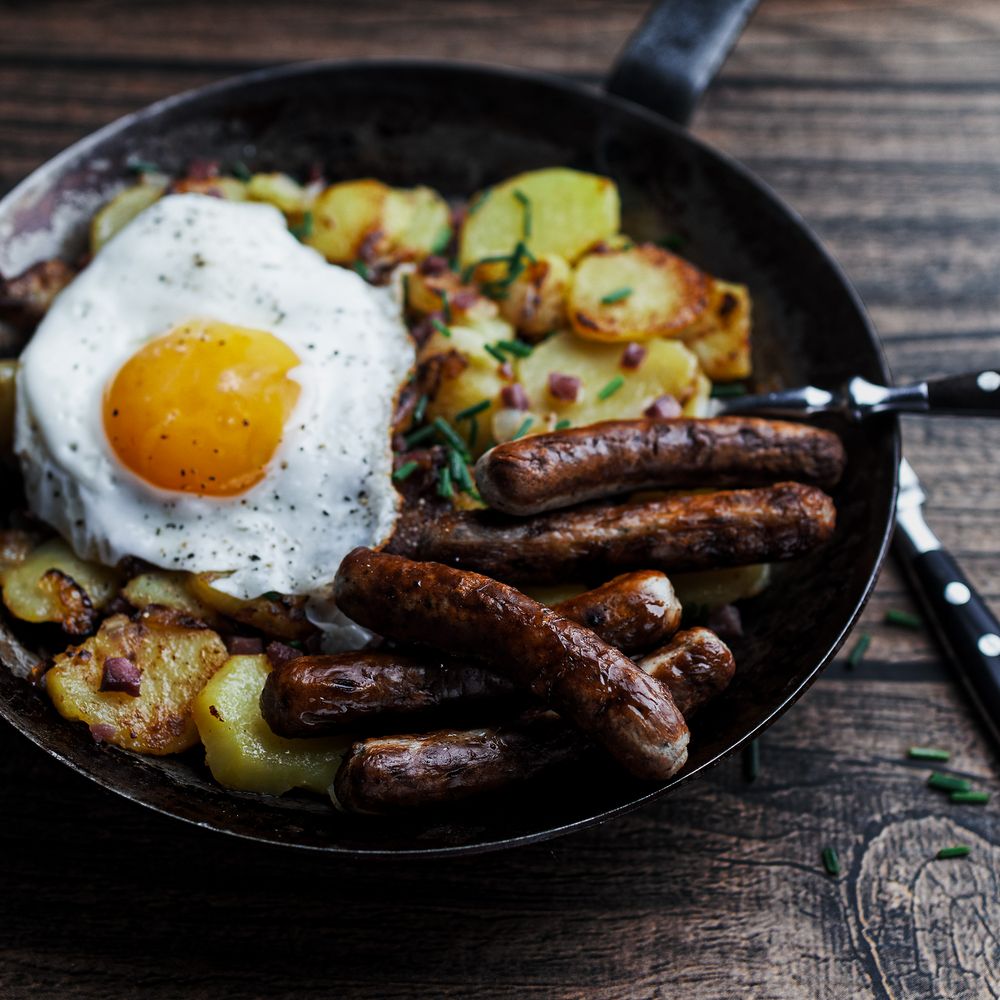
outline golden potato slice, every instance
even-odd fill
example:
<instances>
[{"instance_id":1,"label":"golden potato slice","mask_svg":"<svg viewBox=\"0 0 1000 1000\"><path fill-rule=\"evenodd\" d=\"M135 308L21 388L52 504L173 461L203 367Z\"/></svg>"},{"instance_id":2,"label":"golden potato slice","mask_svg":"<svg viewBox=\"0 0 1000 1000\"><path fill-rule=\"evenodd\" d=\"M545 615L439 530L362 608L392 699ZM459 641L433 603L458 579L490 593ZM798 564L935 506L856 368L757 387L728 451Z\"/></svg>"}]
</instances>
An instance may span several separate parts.
<instances>
[{"instance_id":1,"label":"golden potato slice","mask_svg":"<svg viewBox=\"0 0 1000 1000\"><path fill-rule=\"evenodd\" d=\"M530 356L520 360L517 372L535 412L555 414L557 420L567 420L576 427L602 420L636 418L661 395L672 395L679 402L685 415L694 416L703 413L710 386L700 371L696 357L679 341L658 339L644 343L645 355L633 370L621 367L625 345L601 344L584 340L564 331L536 346ZM551 374L569 376L579 379L579 392L575 401L556 398L549 387Z\"/></svg>"},{"instance_id":2,"label":"golden potato slice","mask_svg":"<svg viewBox=\"0 0 1000 1000\"><path fill-rule=\"evenodd\" d=\"M359 258L364 241L373 233L381 229L386 200L391 190L388 186L374 179L362 179L334 184L323 190L312 204L312 230L303 237L304 241L315 248L333 263L350 264Z\"/></svg>"},{"instance_id":3,"label":"golden potato slice","mask_svg":"<svg viewBox=\"0 0 1000 1000\"><path fill-rule=\"evenodd\" d=\"M160 609L143 612L135 622L120 614L106 618L95 636L57 656L53 667L45 674L45 687L57 711L67 719L86 722L98 740L147 754L163 755L182 751L197 743L197 730L191 713L194 698L229 656L219 635L205 628L193 627L175 613ZM125 658L139 670L139 693L137 697L123 691L101 690L106 659Z\"/></svg>"},{"instance_id":4,"label":"golden potato slice","mask_svg":"<svg viewBox=\"0 0 1000 1000\"><path fill-rule=\"evenodd\" d=\"M79 559L62 539L56 538L42 543L21 562L0 572L0 583L4 604L15 617L31 623L57 622L71 635L85 634L96 625L97 613L118 593L119 575L116 570Z\"/></svg>"},{"instance_id":5,"label":"golden potato slice","mask_svg":"<svg viewBox=\"0 0 1000 1000\"><path fill-rule=\"evenodd\" d=\"M301 217L308 208L312 198L307 190L286 174L278 172L253 174L245 187L248 200L267 203L275 206L287 216Z\"/></svg>"},{"instance_id":6,"label":"golden potato slice","mask_svg":"<svg viewBox=\"0 0 1000 1000\"><path fill-rule=\"evenodd\" d=\"M266 635L284 640L303 640L316 632L316 627L309 622L305 614L306 598L270 593L246 601L225 593L211 585L220 575L211 573L192 574L188 581L188 588L197 601L235 621L261 631Z\"/></svg>"},{"instance_id":7,"label":"golden potato slice","mask_svg":"<svg viewBox=\"0 0 1000 1000\"><path fill-rule=\"evenodd\" d=\"M609 342L623 342L677 335L700 317L708 305L709 277L680 257L652 244L644 244L630 249L587 254L577 265L567 307L571 324L575 332L586 339Z\"/></svg>"},{"instance_id":8,"label":"golden potato slice","mask_svg":"<svg viewBox=\"0 0 1000 1000\"><path fill-rule=\"evenodd\" d=\"M425 274L418 270L406 276L405 284L406 306L412 312L424 315L437 314L450 315L450 324L465 325L496 318L498 314L497 304L479 293L475 285L463 284L459 276L449 270L443 270L439 273Z\"/></svg>"},{"instance_id":9,"label":"golden potato slice","mask_svg":"<svg viewBox=\"0 0 1000 1000\"><path fill-rule=\"evenodd\" d=\"M122 191L101 208L93 217L90 227L90 250L93 255L134 218L160 198L167 190L167 180L144 175L142 181Z\"/></svg>"},{"instance_id":10,"label":"golden potato slice","mask_svg":"<svg viewBox=\"0 0 1000 1000\"><path fill-rule=\"evenodd\" d=\"M325 795L352 740L348 737L305 739L287 739L274 735L260 714L260 695L271 666L266 655L232 656L205 686L194 701L194 719L206 753L206 762L216 780L225 787L277 796L293 788L305 788Z\"/></svg>"},{"instance_id":11,"label":"golden potato slice","mask_svg":"<svg viewBox=\"0 0 1000 1000\"><path fill-rule=\"evenodd\" d=\"M716 280L712 283L709 306L695 324L680 333L680 337L697 356L704 372L711 380L730 381L749 377L752 373L750 334L751 328L751 299L746 286Z\"/></svg>"},{"instance_id":12,"label":"golden potato slice","mask_svg":"<svg viewBox=\"0 0 1000 1000\"><path fill-rule=\"evenodd\" d=\"M500 300L500 313L509 322L530 339L536 339L566 325L566 302L572 279L572 271L565 259L555 254L545 254L533 262L529 262L507 287L506 296Z\"/></svg>"},{"instance_id":13,"label":"golden potato slice","mask_svg":"<svg viewBox=\"0 0 1000 1000\"><path fill-rule=\"evenodd\" d=\"M234 177L222 176L216 176L207 178L184 178L174 182L171 189L173 193L190 193L203 194L232 201L247 201L247 183Z\"/></svg>"},{"instance_id":14,"label":"golden potato slice","mask_svg":"<svg viewBox=\"0 0 1000 1000\"><path fill-rule=\"evenodd\" d=\"M620 222L620 207L617 187L609 178L556 166L520 174L490 188L472 202L460 234L459 257L462 266L466 267L486 258L511 254L522 239L536 258L553 253L572 263L595 243L617 234Z\"/></svg>"},{"instance_id":15,"label":"golden potato slice","mask_svg":"<svg viewBox=\"0 0 1000 1000\"><path fill-rule=\"evenodd\" d=\"M453 425L468 443L471 454L476 457L486 449L490 437L488 430L493 415L500 406L500 392L510 381L501 374L500 361L486 350L486 345L513 339L515 331L506 323L499 320L485 320L473 326L452 325L447 337L440 331L435 332L421 349L420 360L425 362L434 357L443 358L439 381L427 408L428 422L439 416ZM488 400L491 405L471 418L459 418L459 414L483 402Z\"/></svg>"},{"instance_id":16,"label":"golden potato slice","mask_svg":"<svg viewBox=\"0 0 1000 1000\"><path fill-rule=\"evenodd\" d=\"M432 188L418 187L413 189L391 189L385 199L381 223L382 238L379 244L379 255L398 260L422 259L430 255L445 252L451 238L450 210L446 201Z\"/></svg>"},{"instance_id":17,"label":"golden potato slice","mask_svg":"<svg viewBox=\"0 0 1000 1000\"><path fill-rule=\"evenodd\" d=\"M190 588L191 574L185 572L154 570L134 576L121 591L121 596L137 609L144 609L151 606L163 607L183 613L199 620L212 627L223 627L223 620L214 608L196 598Z\"/></svg>"},{"instance_id":18,"label":"golden potato slice","mask_svg":"<svg viewBox=\"0 0 1000 1000\"><path fill-rule=\"evenodd\" d=\"M764 590L771 578L771 564L755 564L741 567L687 573L671 574L670 578L682 607L686 609L697 607L712 610L734 602L755 596Z\"/></svg>"},{"instance_id":19,"label":"golden potato slice","mask_svg":"<svg viewBox=\"0 0 1000 1000\"><path fill-rule=\"evenodd\" d=\"M13 442L15 414L17 361L12 359L1 359L0 364L0 457L11 455Z\"/></svg>"}]
</instances>

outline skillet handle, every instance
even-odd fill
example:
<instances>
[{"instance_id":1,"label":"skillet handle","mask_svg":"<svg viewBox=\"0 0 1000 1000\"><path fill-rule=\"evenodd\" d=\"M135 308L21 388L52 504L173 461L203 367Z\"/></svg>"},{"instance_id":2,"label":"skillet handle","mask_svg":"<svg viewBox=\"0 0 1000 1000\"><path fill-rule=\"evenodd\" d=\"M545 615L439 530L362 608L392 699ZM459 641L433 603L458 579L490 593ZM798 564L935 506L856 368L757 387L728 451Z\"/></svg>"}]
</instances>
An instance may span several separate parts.
<instances>
[{"instance_id":1,"label":"skillet handle","mask_svg":"<svg viewBox=\"0 0 1000 1000\"><path fill-rule=\"evenodd\" d=\"M736 42L759 0L659 0L630 38L609 74L605 88L611 93L631 100L659 113L680 124L688 122L698 101Z\"/></svg>"}]
</instances>

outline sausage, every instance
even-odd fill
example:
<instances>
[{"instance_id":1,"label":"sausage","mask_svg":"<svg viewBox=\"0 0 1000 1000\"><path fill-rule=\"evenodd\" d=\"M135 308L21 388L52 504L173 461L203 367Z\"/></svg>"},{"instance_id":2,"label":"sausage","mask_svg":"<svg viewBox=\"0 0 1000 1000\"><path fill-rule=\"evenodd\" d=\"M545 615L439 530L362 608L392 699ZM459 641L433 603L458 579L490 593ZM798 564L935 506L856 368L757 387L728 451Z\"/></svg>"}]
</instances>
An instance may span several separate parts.
<instances>
[{"instance_id":1,"label":"sausage","mask_svg":"<svg viewBox=\"0 0 1000 1000\"><path fill-rule=\"evenodd\" d=\"M490 507L511 515L524 516L643 489L707 486L714 487L753 486L793 479L827 488L839 482L845 463L844 447L835 433L811 426L744 415L709 419L641 419L603 422L514 440L499 445L481 456L474 469L479 492Z\"/></svg>"},{"instance_id":2,"label":"sausage","mask_svg":"<svg viewBox=\"0 0 1000 1000\"><path fill-rule=\"evenodd\" d=\"M276 666L267 679L260 699L262 715L274 733L286 737L318 736L341 732L390 732L470 714L486 703L496 713L517 699L520 693L513 683L480 665L440 659L415 653L358 651L327 655L301 656ZM630 653L642 650L673 635L680 623L681 607L666 576L654 570L623 575L597 588L555 606L557 613L590 628L608 643Z\"/></svg>"},{"instance_id":3,"label":"sausage","mask_svg":"<svg viewBox=\"0 0 1000 1000\"><path fill-rule=\"evenodd\" d=\"M687 718L728 686L735 672L735 660L728 646L712 631L701 626L676 633L670 643L640 659L637 665L669 689L679 710Z\"/></svg>"},{"instance_id":4,"label":"sausage","mask_svg":"<svg viewBox=\"0 0 1000 1000\"><path fill-rule=\"evenodd\" d=\"M356 622L396 641L433 645L457 655L475 656L497 669L605 747L631 774L656 781L671 776L685 763L689 732L667 689L639 669L630 659L590 630L563 617L507 585L477 574L357 547L343 560L334 580L334 596L338 607Z\"/></svg>"},{"instance_id":5,"label":"sausage","mask_svg":"<svg viewBox=\"0 0 1000 1000\"><path fill-rule=\"evenodd\" d=\"M524 521L489 511L457 511L430 518L405 512L385 551L473 570L504 581L542 583L604 576L627 569L654 566L665 571L700 570L790 559L808 552L831 538L836 523L833 501L818 488L795 483L782 483L768 487L681 496L630 504L600 504L540 515Z\"/></svg>"},{"instance_id":6,"label":"sausage","mask_svg":"<svg viewBox=\"0 0 1000 1000\"><path fill-rule=\"evenodd\" d=\"M510 786L583 754L591 747L585 737L551 713L532 713L508 725L464 730L449 729L426 734L371 738L355 743L339 770L330 792L335 804L348 811L374 814L387 813L460 799ZM735 664L729 649L708 629L698 628L679 633L667 646L639 662L641 666L668 687L685 714L692 714L730 682Z\"/></svg>"}]
</instances>

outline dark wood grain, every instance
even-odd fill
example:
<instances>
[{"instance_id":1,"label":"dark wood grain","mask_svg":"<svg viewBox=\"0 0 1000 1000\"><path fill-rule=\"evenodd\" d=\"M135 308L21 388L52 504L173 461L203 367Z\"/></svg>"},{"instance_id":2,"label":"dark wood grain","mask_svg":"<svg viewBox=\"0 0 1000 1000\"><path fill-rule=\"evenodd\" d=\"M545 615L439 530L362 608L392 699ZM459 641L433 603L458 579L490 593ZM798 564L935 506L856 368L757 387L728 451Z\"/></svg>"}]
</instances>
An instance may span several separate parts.
<instances>
[{"instance_id":1,"label":"dark wood grain","mask_svg":"<svg viewBox=\"0 0 1000 1000\"><path fill-rule=\"evenodd\" d=\"M0 923L0 992L5 997L469 997L956 997L1000 997L1000 788L997 759L925 634L882 625L886 608L911 606L899 575L889 566L859 628L874 636L866 661L852 671L839 662L763 739L761 777L747 785L733 761L649 810L563 840L499 856L430 863L358 865L249 845L178 824L121 801L65 770L10 731L0 733L5 790ZM811 222L856 283L883 334L891 366L901 380L996 363L1000 339L1000 6L991 0L766 0L695 118L695 131L752 167ZM646 5L580 0L305 2L36 2L0 4L0 191L75 138L121 114L180 89L272 62L328 56L441 56L537 67L598 80ZM927 485L933 525L989 599L1000 603L1000 424L941 420L905 423L906 450ZM955 753L948 767L996 794L987 807L956 806L925 786L927 767L904 759L913 743L944 745ZM973 846L969 859L932 862L936 848L955 841ZM827 845L837 847L844 874L825 875L818 854Z\"/></svg>"}]
</instances>

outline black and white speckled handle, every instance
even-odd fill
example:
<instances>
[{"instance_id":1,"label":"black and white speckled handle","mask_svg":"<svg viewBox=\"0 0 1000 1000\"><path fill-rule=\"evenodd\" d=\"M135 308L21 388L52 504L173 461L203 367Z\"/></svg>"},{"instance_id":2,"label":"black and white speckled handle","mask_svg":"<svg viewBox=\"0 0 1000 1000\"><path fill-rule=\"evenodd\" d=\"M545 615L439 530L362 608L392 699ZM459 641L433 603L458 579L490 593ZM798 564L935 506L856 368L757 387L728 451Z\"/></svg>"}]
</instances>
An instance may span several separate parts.
<instances>
[{"instance_id":1,"label":"black and white speckled handle","mask_svg":"<svg viewBox=\"0 0 1000 1000\"><path fill-rule=\"evenodd\" d=\"M996 739L1000 744L1000 624L983 599L976 591L951 555L942 548L910 555L903 561L925 612L952 662Z\"/></svg>"}]
</instances>

